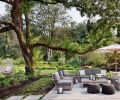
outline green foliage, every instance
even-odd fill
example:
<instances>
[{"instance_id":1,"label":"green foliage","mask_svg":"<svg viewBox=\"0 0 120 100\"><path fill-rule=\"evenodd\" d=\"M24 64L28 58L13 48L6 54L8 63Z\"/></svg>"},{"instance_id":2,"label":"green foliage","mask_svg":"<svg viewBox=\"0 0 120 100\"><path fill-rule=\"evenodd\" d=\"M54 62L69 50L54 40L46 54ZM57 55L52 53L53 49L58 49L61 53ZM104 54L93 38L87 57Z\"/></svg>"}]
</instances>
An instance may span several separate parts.
<instances>
[{"instance_id":1,"label":"green foliage","mask_svg":"<svg viewBox=\"0 0 120 100\"><path fill-rule=\"evenodd\" d=\"M0 51L1 49L0 55L3 56L1 55L5 56L2 54L6 54L6 38L4 36L0 36Z\"/></svg>"},{"instance_id":2,"label":"green foliage","mask_svg":"<svg viewBox=\"0 0 120 100\"><path fill-rule=\"evenodd\" d=\"M21 54L19 48L18 43L15 38L15 35L10 32L6 32L6 33L0 35L0 49L1 53L0 51L0 57L3 58L16 58L20 56ZM7 15L6 17L8 17ZM3 20L2 18L1 20Z\"/></svg>"},{"instance_id":3,"label":"green foliage","mask_svg":"<svg viewBox=\"0 0 120 100\"><path fill-rule=\"evenodd\" d=\"M58 59L58 64L60 65L64 65L65 63L65 57L62 57Z\"/></svg>"},{"instance_id":4,"label":"green foliage","mask_svg":"<svg viewBox=\"0 0 120 100\"><path fill-rule=\"evenodd\" d=\"M66 17L65 7L60 5L61 6L57 5L41 5L43 2L39 0L24 0L22 6L21 4L21 9L24 14L29 13L33 10L34 9L32 9L35 3L35 2L32 1L40 1L40 5L36 4L34 13L30 13L36 15L30 16L31 18L32 27L31 31L35 34L32 34L32 36L39 37L40 35L40 39L37 39L49 44L51 44L55 46L59 46L64 47L70 49L70 51L81 51L79 52L89 51L89 47L92 46L94 47L92 48L97 48L101 46L101 45L105 45L112 42L110 40L114 39L108 38L110 33L110 37L112 37L110 32L109 31L111 27L118 25L119 21L119 15L120 17L119 8L120 3L119 0L93 0L67 0L62 0L58 2L64 2L62 3L67 7L74 6L76 7L77 5L77 10L79 10L82 16L86 15L91 19L95 16L97 15L101 17L97 22L93 22L92 25L88 20L88 28L92 29L87 34L86 24L76 26L75 29L72 30L74 32L70 32L71 30L70 28L75 26L74 25L70 27L68 16ZM1 51L0 56L8 56L12 57L15 55L18 55L17 51L14 55L14 53L19 47L15 47L15 49L11 49L14 51L10 51L7 55L6 51L7 53L10 49L8 51L7 34L5 37L4 35L0 37L0 49ZM44 2L45 4L52 3L57 3L57 1L55 0L44 0ZM36 52L35 58L38 58L38 56ZM58 25L62 26L64 28L59 28ZM70 40L66 42L65 40L68 40L69 38ZM60 34L56 34L58 33L58 29ZM16 44L15 40L13 43ZM70 34L73 33L73 35ZM11 46L10 46L11 48L13 47ZM54 32L54 36L53 34ZM6 45L7 43L7 47Z\"/></svg>"},{"instance_id":5,"label":"green foliage","mask_svg":"<svg viewBox=\"0 0 120 100\"><path fill-rule=\"evenodd\" d=\"M80 44L85 42L87 34L87 28L86 30L87 26L86 28L86 23L81 23L75 26L77 27L73 27L72 31L73 31L72 37L74 39L72 40Z\"/></svg>"},{"instance_id":6,"label":"green foliage","mask_svg":"<svg viewBox=\"0 0 120 100\"><path fill-rule=\"evenodd\" d=\"M68 70L67 72L71 75L78 75L79 71L79 67L77 70L77 68L73 70Z\"/></svg>"},{"instance_id":7,"label":"green foliage","mask_svg":"<svg viewBox=\"0 0 120 100\"><path fill-rule=\"evenodd\" d=\"M115 73L111 71L110 71L106 74L107 78L109 78L110 79L116 76L116 73Z\"/></svg>"},{"instance_id":8,"label":"green foliage","mask_svg":"<svg viewBox=\"0 0 120 100\"><path fill-rule=\"evenodd\" d=\"M32 8L33 8L35 3L31 0L30 3L28 0L24 0L24 1L21 6L22 13L26 14L31 12Z\"/></svg>"},{"instance_id":9,"label":"green foliage","mask_svg":"<svg viewBox=\"0 0 120 100\"><path fill-rule=\"evenodd\" d=\"M70 49L72 51L78 51L79 45L77 42L73 42L75 43L71 43L68 45L68 49Z\"/></svg>"},{"instance_id":10,"label":"green foliage","mask_svg":"<svg viewBox=\"0 0 120 100\"><path fill-rule=\"evenodd\" d=\"M80 67L80 66L82 62L81 58L80 57L76 55L76 56L71 58L68 62L68 64L69 64L74 67Z\"/></svg>"},{"instance_id":11,"label":"green foliage","mask_svg":"<svg viewBox=\"0 0 120 100\"><path fill-rule=\"evenodd\" d=\"M91 56L88 57L88 61L93 64L93 65L97 67L97 66L101 66L106 64L107 63L107 59L105 55L103 54L97 53L93 53L89 55Z\"/></svg>"},{"instance_id":12,"label":"green foliage","mask_svg":"<svg viewBox=\"0 0 120 100\"><path fill-rule=\"evenodd\" d=\"M3 60L4 59L0 58L0 66L2 64Z\"/></svg>"},{"instance_id":13,"label":"green foliage","mask_svg":"<svg viewBox=\"0 0 120 100\"><path fill-rule=\"evenodd\" d=\"M25 77L25 72L22 71L18 71L20 72L17 72L13 74L8 76L0 77L1 82L0 80L0 86L8 87L12 85L13 84L17 84L15 83L19 84L21 80L22 81L27 79L26 75Z\"/></svg>"},{"instance_id":14,"label":"green foliage","mask_svg":"<svg viewBox=\"0 0 120 100\"><path fill-rule=\"evenodd\" d=\"M20 71L12 75L13 78L14 76L14 81L19 81L26 80L28 78L25 76L25 72L21 70Z\"/></svg>"},{"instance_id":15,"label":"green foliage","mask_svg":"<svg viewBox=\"0 0 120 100\"><path fill-rule=\"evenodd\" d=\"M48 5L36 4L36 6L35 6L33 11L31 12L33 13L31 17L31 24L32 22L31 26L32 26L31 32L35 33L31 36L35 37L33 38L33 42L39 42L37 41L41 42L39 41L45 42L50 44L54 43L53 46L56 42L58 45L59 41L63 40L63 38L66 38L66 34L68 34L69 30L69 28L67 27L62 27L60 26L65 26L69 25L71 20L69 20L70 17L66 14L65 7L61 4L54 4L56 5L52 4Z\"/></svg>"},{"instance_id":16,"label":"green foliage","mask_svg":"<svg viewBox=\"0 0 120 100\"><path fill-rule=\"evenodd\" d=\"M35 48L33 53L34 57L34 62L39 61L41 61L43 58L43 52L42 54L41 49L37 48Z\"/></svg>"},{"instance_id":17,"label":"green foliage","mask_svg":"<svg viewBox=\"0 0 120 100\"><path fill-rule=\"evenodd\" d=\"M24 92L25 94L28 93L33 93L41 90L51 85L52 83L53 85L53 80L50 78L43 78L41 79L40 79L24 87L21 91L22 95Z\"/></svg>"},{"instance_id":18,"label":"green foliage","mask_svg":"<svg viewBox=\"0 0 120 100\"><path fill-rule=\"evenodd\" d=\"M12 58L8 58L4 59L0 58L0 63L1 67L5 67L9 65L13 65L13 59Z\"/></svg>"},{"instance_id":19,"label":"green foliage","mask_svg":"<svg viewBox=\"0 0 120 100\"><path fill-rule=\"evenodd\" d=\"M8 87L11 86L11 85L14 80L14 78L10 76L7 76L3 78L0 78L0 86Z\"/></svg>"},{"instance_id":20,"label":"green foliage","mask_svg":"<svg viewBox=\"0 0 120 100\"><path fill-rule=\"evenodd\" d=\"M23 57L20 57L14 60L13 61L14 64L17 65L24 64L24 60Z\"/></svg>"}]
</instances>

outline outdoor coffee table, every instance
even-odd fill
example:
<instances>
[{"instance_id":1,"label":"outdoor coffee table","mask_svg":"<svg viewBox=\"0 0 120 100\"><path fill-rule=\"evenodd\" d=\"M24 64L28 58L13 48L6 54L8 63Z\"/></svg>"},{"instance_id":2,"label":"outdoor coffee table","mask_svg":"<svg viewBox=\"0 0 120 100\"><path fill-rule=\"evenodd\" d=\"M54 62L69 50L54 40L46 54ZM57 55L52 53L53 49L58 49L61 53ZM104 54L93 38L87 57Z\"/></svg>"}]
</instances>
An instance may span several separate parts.
<instances>
[{"instance_id":1,"label":"outdoor coffee table","mask_svg":"<svg viewBox=\"0 0 120 100\"><path fill-rule=\"evenodd\" d=\"M109 83L109 80L105 79L106 78L102 78L95 80L91 80L87 78L82 78L81 81L81 88L82 86L82 89L84 84L88 84L93 83L91 84L95 83L100 84L105 84Z\"/></svg>"}]
</instances>

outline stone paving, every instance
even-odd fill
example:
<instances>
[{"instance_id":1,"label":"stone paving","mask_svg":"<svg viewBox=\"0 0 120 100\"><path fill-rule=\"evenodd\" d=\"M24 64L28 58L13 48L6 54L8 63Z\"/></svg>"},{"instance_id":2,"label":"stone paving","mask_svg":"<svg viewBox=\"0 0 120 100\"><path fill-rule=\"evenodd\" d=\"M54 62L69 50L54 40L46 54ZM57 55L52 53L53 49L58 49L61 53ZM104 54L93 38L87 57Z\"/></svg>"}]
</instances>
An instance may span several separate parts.
<instances>
[{"instance_id":1,"label":"stone paving","mask_svg":"<svg viewBox=\"0 0 120 100\"><path fill-rule=\"evenodd\" d=\"M54 88L47 94L43 97L43 95L33 95L23 96L25 95L17 96L12 96L5 100L41 100L42 97L42 100L120 100L120 91L116 91L116 93L112 95L106 95L101 93L101 92L97 94L91 94L87 93L87 88L81 88L80 84L78 83L79 84L75 84L73 87L72 91L64 91L64 93L62 94L57 94L57 92Z\"/></svg>"},{"instance_id":2,"label":"stone paving","mask_svg":"<svg viewBox=\"0 0 120 100\"><path fill-rule=\"evenodd\" d=\"M40 100L43 95L31 95L27 96L12 96L5 100Z\"/></svg>"},{"instance_id":3,"label":"stone paving","mask_svg":"<svg viewBox=\"0 0 120 100\"><path fill-rule=\"evenodd\" d=\"M41 95L30 95L28 96L24 99L22 100L41 100L39 99L43 96Z\"/></svg>"},{"instance_id":4,"label":"stone paving","mask_svg":"<svg viewBox=\"0 0 120 100\"><path fill-rule=\"evenodd\" d=\"M120 100L120 91L116 91L116 93L112 95L106 95L101 93L95 94L91 94L87 93L87 88L81 88L79 83L77 84L75 84L72 90L73 91L64 91L64 93L62 94L56 94L58 93L54 90L56 89L52 89L46 96L41 99L43 100Z\"/></svg>"},{"instance_id":5,"label":"stone paving","mask_svg":"<svg viewBox=\"0 0 120 100\"><path fill-rule=\"evenodd\" d=\"M12 96L5 100L23 100L21 99L25 96L21 95L23 96Z\"/></svg>"}]
</instances>

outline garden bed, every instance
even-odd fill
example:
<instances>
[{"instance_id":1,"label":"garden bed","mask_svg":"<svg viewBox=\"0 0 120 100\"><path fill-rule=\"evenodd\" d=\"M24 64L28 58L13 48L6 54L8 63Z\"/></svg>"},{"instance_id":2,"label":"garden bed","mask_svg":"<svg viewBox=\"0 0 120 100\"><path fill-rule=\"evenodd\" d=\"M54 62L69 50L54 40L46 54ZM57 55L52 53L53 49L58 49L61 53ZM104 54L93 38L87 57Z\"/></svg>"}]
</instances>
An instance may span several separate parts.
<instances>
[{"instance_id":1,"label":"garden bed","mask_svg":"<svg viewBox=\"0 0 120 100\"><path fill-rule=\"evenodd\" d=\"M2 99L12 95L16 95L19 94L19 95L23 93L25 94L23 95L27 95L27 93L32 94L45 94L51 90L54 86L54 83L53 82L49 84L51 85L46 84L46 86L39 85L43 83L44 83L44 79L45 79L45 81L48 79L49 81L49 78L46 78L47 79L44 78L38 78L40 79L37 78L35 79L33 79L21 81L19 85L16 85L14 84L9 87L2 87L1 85L0 90L0 98ZM35 89L33 89L37 87L39 87L40 88ZM28 91L28 88L32 89ZM36 86L36 87L32 87L35 86Z\"/></svg>"}]
</instances>

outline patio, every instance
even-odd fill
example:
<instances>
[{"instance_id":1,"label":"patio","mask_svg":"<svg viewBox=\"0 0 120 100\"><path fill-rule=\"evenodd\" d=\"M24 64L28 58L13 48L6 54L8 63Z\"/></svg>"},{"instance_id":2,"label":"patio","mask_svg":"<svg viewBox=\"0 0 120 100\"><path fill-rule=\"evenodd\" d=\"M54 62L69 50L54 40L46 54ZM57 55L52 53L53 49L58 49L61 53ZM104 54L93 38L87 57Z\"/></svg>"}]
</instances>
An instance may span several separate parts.
<instances>
[{"instance_id":1,"label":"patio","mask_svg":"<svg viewBox=\"0 0 120 100\"><path fill-rule=\"evenodd\" d=\"M106 95L101 93L95 94L91 94L87 93L87 88L85 87L86 88L81 88L80 85L80 83L76 84L75 84L72 90L73 91L64 91L64 93L62 94L57 94L56 90L54 89L53 89L47 94L46 95L46 96L41 99L43 100L120 100L120 91L116 91L115 94L111 95Z\"/></svg>"}]
</instances>

